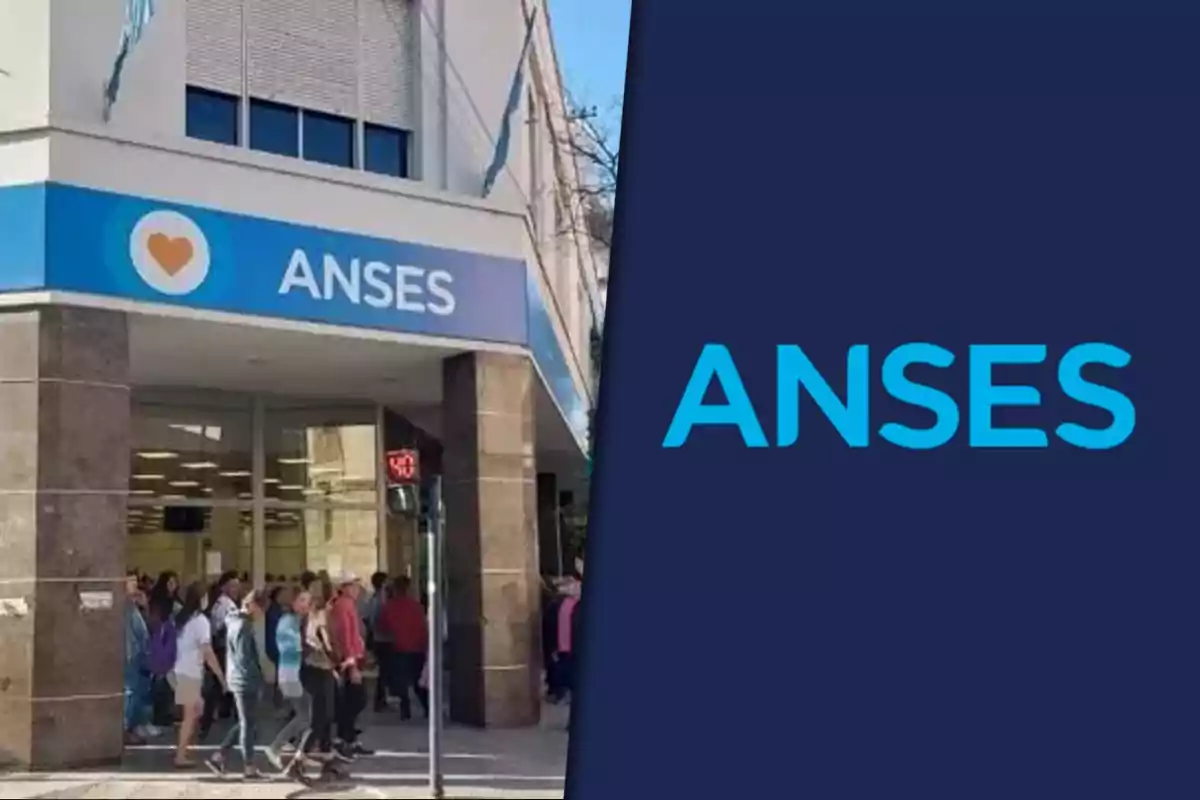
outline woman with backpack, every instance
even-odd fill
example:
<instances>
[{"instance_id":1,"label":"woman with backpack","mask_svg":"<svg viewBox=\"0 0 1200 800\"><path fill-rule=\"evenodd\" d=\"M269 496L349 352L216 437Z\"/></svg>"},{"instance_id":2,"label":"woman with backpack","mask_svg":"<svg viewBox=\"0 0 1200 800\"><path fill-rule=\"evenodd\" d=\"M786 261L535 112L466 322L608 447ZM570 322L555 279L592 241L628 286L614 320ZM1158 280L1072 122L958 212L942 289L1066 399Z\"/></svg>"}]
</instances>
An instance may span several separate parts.
<instances>
[{"instance_id":1,"label":"woman with backpack","mask_svg":"<svg viewBox=\"0 0 1200 800\"><path fill-rule=\"evenodd\" d=\"M236 572L229 571L221 575L209 591L208 604L208 614L211 632L212 648L220 664L224 665L226 658L226 620L230 614L238 610L241 591L241 584ZM200 724L199 736L201 740L207 739L216 718L227 719L233 716L233 697L225 690L220 688L214 679L208 678L204 688L204 709Z\"/></svg>"},{"instance_id":2,"label":"woman with backpack","mask_svg":"<svg viewBox=\"0 0 1200 800\"><path fill-rule=\"evenodd\" d=\"M177 653L177 632L173 618L173 604L160 601L152 601L149 611L149 636L148 667L150 675L150 697L152 713L152 723L155 727L170 729L175 723L173 688L171 684Z\"/></svg>"}]
</instances>

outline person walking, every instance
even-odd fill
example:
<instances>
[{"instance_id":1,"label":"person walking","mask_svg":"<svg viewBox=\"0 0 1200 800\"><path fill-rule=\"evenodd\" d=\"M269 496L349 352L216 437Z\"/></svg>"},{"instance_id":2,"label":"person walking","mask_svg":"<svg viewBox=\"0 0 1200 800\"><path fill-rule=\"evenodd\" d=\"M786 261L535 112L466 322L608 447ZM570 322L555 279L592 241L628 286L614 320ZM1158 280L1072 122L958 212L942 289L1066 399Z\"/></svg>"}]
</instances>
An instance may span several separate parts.
<instances>
[{"instance_id":1,"label":"person walking","mask_svg":"<svg viewBox=\"0 0 1200 800\"><path fill-rule=\"evenodd\" d=\"M412 719L412 712L410 694L415 694L427 719L429 715L428 691L421 685L421 678L425 665L429 634L424 611L421 605L411 594L411 582L409 578L402 576L395 579L382 615L382 626L387 632L393 647L392 691L400 701L400 713L403 720Z\"/></svg>"},{"instance_id":2,"label":"person walking","mask_svg":"<svg viewBox=\"0 0 1200 800\"><path fill-rule=\"evenodd\" d=\"M276 586L269 591L266 613L265 632L265 648L267 659L272 665L274 680L272 688L272 702L277 707L288 706L280 692L279 669L279 652L276 636L279 622L283 615L288 611L291 601L289 590L284 586Z\"/></svg>"},{"instance_id":3,"label":"person walking","mask_svg":"<svg viewBox=\"0 0 1200 800\"><path fill-rule=\"evenodd\" d=\"M211 589L208 606L211 627L212 645L219 661L224 664L226 660L226 646L227 638L226 621L230 614L238 610L238 598L241 592L241 584L236 572L229 571L221 575ZM199 738L203 740L207 739L216 718L227 719L232 713L232 697L225 691L220 691L216 681L210 678L204 687L205 701L203 716L200 722Z\"/></svg>"},{"instance_id":4,"label":"person walking","mask_svg":"<svg viewBox=\"0 0 1200 800\"><path fill-rule=\"evenodd\" d=\"M226 688L223 669L212 647L211 624L204 612L206 597L204 586L197 581L186 588L181 609L174 619L177 633L176 658L174 667L176 704L181 707L183 712L174 764L181 769L195 766L188 758L189 750L197 733L200 720L204 714L204 689L206 673L210 674L223 694Z\"/></svg>"},{"instance_id":5,"label":"person walking","mask_svg":"<svg viewBox=\"0 0 1200 800\"><path fill-rule=\"evenodd\" d=\"M303 589L297 589L289 606L284 607L278 619L274 636L277 649L277 686L280 696L293 714L266 750L266 759L279 771L285 771L282 755L283 748L291 741L301 742L304 733L312 727L311 700L306 697L301 677L304 645L303 622L311 611L311 594ZM297 746L297 754L301 754L301 748Z\"/></svg>"},{"instance_id":6,"label":"person walking","mask_svg":"<svg viewBox=\"0 0 1200 800\"><path fill-rule=\"evenodd\" d=\"M359 742L358 718L366 706L366 691L363 683L362 664L366 654L359 611L359 602L362 589L356 576L346 575L340 580L336 597L329 611L328 622L338 671L337 716L337 751L350 758L373 754Z\"/></svg>"},{"instance_id":7,"label":"person walking","mask_svg":"<svg viewBox=\"0 0 1200 800\"><path fill-rule=\"evenodd\" d=\"M148 667L150 678L151 724L157 728L170 728L175 722L173 695L171 684L177 653L178 633L174 624L171 603L155 602L152 598L149 613L149 632Z\"/></svg>"},{"instance_id":8,"label":"person walking","mask_svg":"<svg viewBox=\"0 0 1200 800\"><path fill-rule=\"evenodd\" d=\"M329 629L329 607L333 592L328 582L313 579L308 585L311 589L310 611L303 623L304 643L300 676L310 710L310 726L302 735L296 754L288 768L288 772L302 771L305 759L311 756L329 767L337 757L333 742L338 674L333 642Z\"/></svg>"},{"instance_id":9,"label":"person walking","mask_svg":"<svg viewBox=\"0 0 1200 800\"><path fill-rule=\"evenodd\" d=\"M373 655L376 663L378 677L375 690L374 709L377 714L387 710L387 701L395 680L394 648L390 633L382 623L382 614L390 595L387 573L377 572L372 578L373 592L368 602L365 620L368 648Z\"/></svg>"},{"instance_id":10,"label":"person walking","mask_svg":"<svg viewBox=\"0 0 1200 800\"><path fill-rule=\"evenodd\" d=\"M542 584L541 627L543 660L547 696L549 703L558 703L563 696L559 681L559 671L557 663L558 643L558 611L564 595L562 589L561 579L557 579L552 582L543 577Z\"/></svg>"},{"instance_id":11,"label":"person walking","mask_svg":"<svg viewBox=\"0 0 1200 800\"><path fill-rule=\"evenodd\" d=\"M233 699L238 722L227 734L216 753L205 763L217 776L226 774L229 755L237 744L241 753L244 779L251 780L261 777L254 763L256 740L256 710L265 683L253 624L265 615L266 596L261 590L252 590L244 597L240 609L228 613L225 618L226 632L226 686Z\"/></svg>"},{"instance_id":12,"label":"person walking","mask_svg":"<svg viewBox=\"0 0 1200 800\"><path fill-rule=\"evenodd\" d=\"M574 650L573 646L576 630L576 611L580 600L581 588L579 581L572 578L565 586L564 597L558 607L557 620L556 651L557 689L560 694L558 699L569 697L574 691Z\"/></svg>"},{"instance_id":13,"label":"person walking","mask_svg":"<svg viewBox=\"0 0 1200 800\"><path fill-rule=\"evenodd\" d=\"M126 576L125 641L124 678L124 717L125 741L127 745L140 745L158 732L150 729L146 722L146 713L150 701L148 663L150 635L143 609L145 598L139 587L139 578L135 572Z\"/></svg>"}]
</instances>

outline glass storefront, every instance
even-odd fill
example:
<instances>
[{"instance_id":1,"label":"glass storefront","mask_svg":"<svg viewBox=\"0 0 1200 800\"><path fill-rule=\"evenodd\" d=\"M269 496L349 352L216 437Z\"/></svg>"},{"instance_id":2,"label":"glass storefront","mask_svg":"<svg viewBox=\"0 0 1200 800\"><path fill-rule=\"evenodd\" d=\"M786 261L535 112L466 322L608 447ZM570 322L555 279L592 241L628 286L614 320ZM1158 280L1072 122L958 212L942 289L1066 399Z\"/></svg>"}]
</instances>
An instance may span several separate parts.
<instances>
[{"instance_id":1,"label":"glass storefront","mask_svg":"<svg viewBox=\"0 0 1200 800\"><path fill-rule=\"evenodd\" d=\"M192 394L138 392L134 395L127 561L130 567L151 575L170 570L189 580L210 578L223 571L234 570L256 582L293 580L306 570L356 574L365 578L394 559L381 552L380 527L387 518L381 507L377 410L374 406L329 406L251 397L223 397L198 403Z\"/></svg>"},{"instance_id":2,"label":"glass storefront","mask_svg":"<svg viewBox=\"0 0 1200 800\"><path fill-rule=\"evenodd\" d=\"M171 569L187 579L202 578L211 568L252 574L253 544L251 467L253 446L251 405L247 403L180 405L148 398L133 405L127 563L150 575Z\"/></svg>"}]
</instances>

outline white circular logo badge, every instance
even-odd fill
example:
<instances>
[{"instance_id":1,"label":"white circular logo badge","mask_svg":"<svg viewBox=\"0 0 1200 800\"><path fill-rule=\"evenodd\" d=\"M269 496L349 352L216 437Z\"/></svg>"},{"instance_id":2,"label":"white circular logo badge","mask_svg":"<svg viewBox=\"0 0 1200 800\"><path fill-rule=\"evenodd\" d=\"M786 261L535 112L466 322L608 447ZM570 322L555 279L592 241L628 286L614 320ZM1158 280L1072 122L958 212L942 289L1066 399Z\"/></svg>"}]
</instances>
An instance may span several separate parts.
<instances>
[{"instance_id":1,"label":"white circular logo badge","mask_svg":"<svg viewBox=\"0 0 1200 800\"><path fill-rule=\"evenodd\" d=\"M130 254L133 265L142 279L151 287L161 293L176 296L186 295L198 288L207 277L210 265L210 253L208 241L201 230L191 219L175 211L160 210L147 213L134 227L130 241Z\"/></svg>"}]
</instances>

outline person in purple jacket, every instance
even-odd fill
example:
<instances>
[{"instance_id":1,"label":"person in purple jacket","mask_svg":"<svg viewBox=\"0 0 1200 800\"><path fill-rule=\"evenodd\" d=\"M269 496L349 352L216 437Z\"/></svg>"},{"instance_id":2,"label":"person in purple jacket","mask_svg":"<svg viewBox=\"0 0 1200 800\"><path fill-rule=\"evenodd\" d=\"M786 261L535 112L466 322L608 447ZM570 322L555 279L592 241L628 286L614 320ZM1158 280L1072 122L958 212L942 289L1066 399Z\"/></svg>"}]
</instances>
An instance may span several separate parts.
<instances>
[{"instance_id":1,"label":"person in purple jacket","mask_svg":"<svg viewBox=\"0 0 1200 800\"><path fill-rule=\"evenodd\" d=\"M174 706L174 690L170 683L170 677L174 669L177 652L177 633L172 616L172 607L161 603L150 607L148 667L151 678L150 697L152 705L152 720L155 727L168 728L173 726L175 721Z\"/></svg>"}]
</instances>

